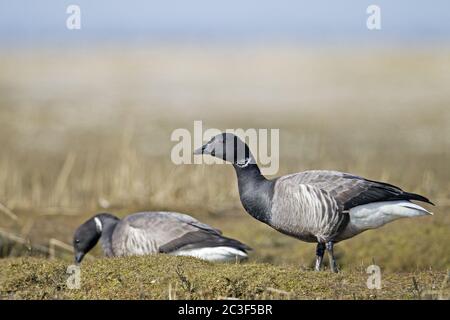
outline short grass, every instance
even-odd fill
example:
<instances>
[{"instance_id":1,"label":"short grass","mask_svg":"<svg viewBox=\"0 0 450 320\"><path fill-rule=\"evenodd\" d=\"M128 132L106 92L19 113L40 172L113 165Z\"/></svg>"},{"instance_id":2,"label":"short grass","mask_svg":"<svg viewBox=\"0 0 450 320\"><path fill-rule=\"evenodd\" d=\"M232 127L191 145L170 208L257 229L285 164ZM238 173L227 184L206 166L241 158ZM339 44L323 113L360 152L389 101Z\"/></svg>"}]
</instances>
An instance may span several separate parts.
<instances>
[{"instance_id":1,"label":"short grass","mask_svg":"<svg viewBox=\"0 0 450 320\"><path fill-rule=\"evenodd\" d=\"M80 287L69 289L67 282L70 276L67 272L68 263L59 260L53 261L34 258L19 258L0 261L0 274L1 278L0 298L5 299L229 299L233 298L244 299L444 299L449 298L449 282L447 273L430 270L406 273L382 273L381 282L381 289L367 288L368 275L361 269L349 270L336 275L327 271L319 272L303 270L290 266L282 267L259 263L229 264L215 264L188 257L176 257L164 255L157 256L100 259L82 264L80 274Z\"/></svg>"}]
</instances>

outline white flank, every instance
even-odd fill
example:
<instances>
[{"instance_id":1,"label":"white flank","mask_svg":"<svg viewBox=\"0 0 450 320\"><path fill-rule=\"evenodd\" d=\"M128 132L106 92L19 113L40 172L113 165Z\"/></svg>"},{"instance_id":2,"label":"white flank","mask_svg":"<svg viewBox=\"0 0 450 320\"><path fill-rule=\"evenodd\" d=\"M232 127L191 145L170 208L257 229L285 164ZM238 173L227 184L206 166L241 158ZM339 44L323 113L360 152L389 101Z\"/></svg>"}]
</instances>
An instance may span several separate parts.
<instances>
[{"instance_id":1,"label":"white flank","mask_svg":"<svg viewBox=\"0 0 450 320\"><path fill-rule=\"evenodd\" d=\"M241 260L247 258L247 254L240 250L236 249L232 247L221 246L219 247L210 247L191 249L179 250L169 253L173 255L184 256L190 256L209 261L214 262L233 262L237 260Z\"/></svg>"},{"instance_id":2,"label":"white flank","mask_svg":"<svg viewBox=\"0 0 450 320\"><path fill-rule=\"evenodd\" d=\"M433 214L422 207L407 201L388 201L384 202L376 202L351 208L349 212L350 216L350 223L351 227L359 231L370 229L379 228L385 224L400 218L421 216Z\"/></svg>"}]
</instances>

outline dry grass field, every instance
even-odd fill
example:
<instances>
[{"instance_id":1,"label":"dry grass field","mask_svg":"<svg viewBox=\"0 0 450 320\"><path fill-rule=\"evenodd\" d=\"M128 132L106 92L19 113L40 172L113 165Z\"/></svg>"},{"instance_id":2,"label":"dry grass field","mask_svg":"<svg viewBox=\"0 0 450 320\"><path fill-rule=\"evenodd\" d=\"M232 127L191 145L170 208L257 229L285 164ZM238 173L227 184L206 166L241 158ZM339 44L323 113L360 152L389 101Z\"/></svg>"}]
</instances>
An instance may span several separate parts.
<instances>
[{"instance_id":1,"label":"dry grass field","mask_svg":"<svg viewBox=\"0 0 450 320\"><path fill-rule=\"evenodd\" d=\"M387 275L394 287L378 296L388 298L416 298L414 290L406 293L399 288L411 287L414 273L426 290L443 281L450 263L450 49L429 50L413 48L374 48L228 47L165 47L124 49L117 47L60 49L4 50L0 53L0 254L0 292L2 297L82 297L81 293L59 294L47 287L47 296L39 296L27 289L31 275L10 266L21 263L41 274L68 264L72 258L70 252L58 245L49 247L49 243L70 243L74 228L96 212L107 211L122 216L141 210L172 210L190 214L223 230L225 234L239 239L254 248L244 277L262 268L275 277L277 272L300 272L302 278L318 279L317 286L328 287L322 281L329 273L317 275L310 272L316 247L281 235L247 215L239 202L235 173L230 165L174 165L170 158L172 131L178 128L193 129L193 120L202 120L204 128L280 128L280 169L278 175L310 169L334 169L388 182L429 197L437 206L425 206L434 212L433 216L398 221L339 244L336 249L344 274L332 278L349 276L347 281L365 281L365 268L375 262ZM339 295L332 292L308 296L323 298L370 298L370 293L355 291ZM293 297L308 298L304 283L298 285L285 283L281 290L295 293ZM119 297L105 288L105 294L95 292L84 297ZM263 298L241 288L238 297ZM234 294L217 290L206 297L217 297ZM224 266L216 269L228 273L240 266ZM58 275L50 275L40 286L50 285ZM175 260L161 258L161 263L173 264ZM167 293L148 297L165 299ZM119 259L110 266L125 266ZM97 267L107 268L102 259ZM101 257L98 248L92 255ZM50 254L56 261L46 261ZM137 297L135 292L124 297ZM203 272L211 272L211 264Z\"/></svg>"}]
</instances>

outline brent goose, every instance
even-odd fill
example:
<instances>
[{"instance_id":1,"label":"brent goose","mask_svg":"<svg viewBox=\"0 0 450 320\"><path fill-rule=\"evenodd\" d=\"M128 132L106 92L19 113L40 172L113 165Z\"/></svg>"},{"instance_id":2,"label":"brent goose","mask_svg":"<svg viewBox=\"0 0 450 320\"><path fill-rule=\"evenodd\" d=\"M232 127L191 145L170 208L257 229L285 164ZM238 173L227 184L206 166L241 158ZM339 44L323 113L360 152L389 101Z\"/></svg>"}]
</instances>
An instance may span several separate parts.
<instances>
[{"instance_id":1,"label":"brent goose","mask_svg":"<svg viewBox=\"0 0 450 320\"><path fill-rule=\"evenodd\" d=\"M223 133L214 137L199 149L195 150L193 154L208 154L232 163L237 175L240 199L245 210L256 219L267 224L280 232L303 241L317 243L315 270L320 271L325 248L328 252L331 272L338 272L332 244L352 237L366 230L380 227L387 223L400 218L428 215L433 213L409 201L416 200L432 204L427 198L417 194L406 192L390 184L370 180L351 174L335 171L316 170L287 175L269 180L262 175L253 155L246 144L232 133Z\"/></svg>"},{"instance_id":2,"label":"brent goose","mask_svg":"<svg viewBox=\"0 0 450 320\"><path fill-rule=\"evenodd\" d=\"M100 239L104 254L109 257L114 256L145 255L159 253L164 253L175 255L191 256L210 261L219 262L235 261L247 258L246 250L251 250L248 246L236 240L222 236L221 231L199 221L189 215L172 212L139 212L120 219L110 213L100 213L83 223L75 232L73 242L76 263L80 263L87 252L91 250Z\"/></svg>"}]
</instances>

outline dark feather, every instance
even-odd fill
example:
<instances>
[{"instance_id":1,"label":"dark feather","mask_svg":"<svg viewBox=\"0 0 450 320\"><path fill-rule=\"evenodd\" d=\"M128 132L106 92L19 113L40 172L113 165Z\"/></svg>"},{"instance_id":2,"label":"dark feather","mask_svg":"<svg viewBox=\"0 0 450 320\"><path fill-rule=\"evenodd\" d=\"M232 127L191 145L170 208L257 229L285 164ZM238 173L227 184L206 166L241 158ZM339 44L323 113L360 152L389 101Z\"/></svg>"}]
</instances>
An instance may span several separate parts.
<instances>
[{"instance_id":1,"label":"dark feather","mask_svg":"<svg viewBox=\"0 0 450 320\"><path fill-rule=\"evenodd\" d=\"M187 233L180 237L160 247L159 250L162 253L169 253L175 251L179 249L190 249L210 247L216 247L223 246L232 247L246 253L247 250L251 250L251 248L237 240L229 238L219 235L216 233L209 232L202 230L191 232Z\"/></svg>"},{"instance_id":2,"label":"dark feather","mask_svg":"<svg viewBox=\"0 0 450 320\"><path fill-rule=\"evenodd\" d=\"M413 193L405 192L400 188L390 184L366 179L360 177L347 174L343 174L343 179L350 179L356 182L351 189L337 196L341 200L343 200L344 206L344 211L354 207L374 202L386 201L407 200L407 201L414 200L425 202L434 205L430 200L423 196Z\"/></svg>"}]
</instances>

